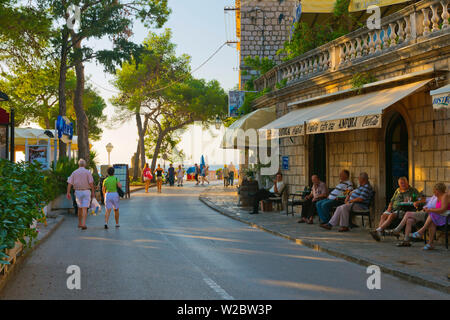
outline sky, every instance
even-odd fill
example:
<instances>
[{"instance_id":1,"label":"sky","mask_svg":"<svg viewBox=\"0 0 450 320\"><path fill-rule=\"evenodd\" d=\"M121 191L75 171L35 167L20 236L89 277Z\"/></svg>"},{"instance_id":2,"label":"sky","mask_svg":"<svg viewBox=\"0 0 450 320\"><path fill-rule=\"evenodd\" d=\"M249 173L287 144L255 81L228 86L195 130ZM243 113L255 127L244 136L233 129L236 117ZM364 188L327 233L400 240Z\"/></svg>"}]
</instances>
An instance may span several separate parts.
<instances>
[{"instance_id":1,"label":"sky","mask_svg":"<svg viewBox=\"0 0 450 320\"><path fill-rule=\"evenodd\" d=\"M234 0L168 0L172 11L168 21L162 29L153 29L152 31L159 33L165 28L171 28L173 35L172 41L177 45L177 54L186 53L192 57L191 68L195 69L209 58L224 42L229 39L232 25L228 24L228 39L226 35L224 6L233 6ZM200 155L204 154L210 164L221 164L236 159L237 155L233 152L217 150L224 130L216 131L214 127L209 131L203 131L197 126L187 130L183 136L179 147L184 150L187 155L192 157L192 162L198 162ZM93 143L93 148L97 152L99 164L107 164L108 158L105 146L109 143L113 144L114 148L111 154L111 163L125 163L130 164L132 155L135 153L137 145L137 130L134 121L122 126L104 130L101 140ZM226 91L235 87L238 82L238 58L236 49L225 45L216 56L194 74L195 78L214 79L218 80ZM113 76L104 72L102 66L87 62L85 69L88 80L106 101L108 105L104 113L110 118L114 113L114 109L108 101L117 92L111 84ZM148 36L148 30L138 22L133 27L133 40L139 44ZM97 48L111 46L107 41L93 41L88 44ZM197 138L193 139L193 133L197 134Z\"/></svg>"}]
</instances>

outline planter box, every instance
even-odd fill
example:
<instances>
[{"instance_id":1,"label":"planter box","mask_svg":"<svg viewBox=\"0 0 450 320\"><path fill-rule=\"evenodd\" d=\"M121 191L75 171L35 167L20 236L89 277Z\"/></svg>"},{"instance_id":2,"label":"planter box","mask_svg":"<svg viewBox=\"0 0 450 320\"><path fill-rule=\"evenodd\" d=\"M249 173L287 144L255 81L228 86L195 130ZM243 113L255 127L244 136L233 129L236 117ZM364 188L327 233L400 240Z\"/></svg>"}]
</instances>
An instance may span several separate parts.
<instances>
[{"instance_id":1,"label":"planter box","mask_svg":"<svg viewBox=\"0 0 450 320\"><path fill-rule=\"evenodd\" d=\"M0 272L6 274L11 266L12 265L16 262L17 256L22 252L23 248L23 244L20 242L16 242L15 245L15 247L11 249L7 249L5 253L10 257L6 260L11 264L7 265L0 265Z\"/></svg>"},{"instance_id":2,"label":"planter box","mask_svg":"<svg viewBox=\"0 0 450 320\"><path fill-rule=\"evenodd\" d=\"M65 209L69 209L73 208L73 204L72 200L68 200L64 194L59 196L50 203L50 204L52 210Z\"/></svg>"}]
</instances>

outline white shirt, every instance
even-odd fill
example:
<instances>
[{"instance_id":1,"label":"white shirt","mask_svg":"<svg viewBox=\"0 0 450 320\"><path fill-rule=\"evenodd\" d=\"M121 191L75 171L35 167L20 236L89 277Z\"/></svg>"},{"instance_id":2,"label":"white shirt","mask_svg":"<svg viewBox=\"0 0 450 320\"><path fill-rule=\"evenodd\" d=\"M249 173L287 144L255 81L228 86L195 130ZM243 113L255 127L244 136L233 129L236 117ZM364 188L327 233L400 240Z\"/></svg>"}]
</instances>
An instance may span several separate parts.
<instances>
[{"instance_id":1,"label":"white shirt","mask_svg":"<svg viewBox=\"0 0 450 320\"><path fill-rule=\"evenodd\" d=\"M284 186L284 185L283 181L280 181L276 183L277 185L277 189L279 194L281 192ZM274 193L275 193L275 184L269 191L269 192Z\"/></svg>"}]
</instances>

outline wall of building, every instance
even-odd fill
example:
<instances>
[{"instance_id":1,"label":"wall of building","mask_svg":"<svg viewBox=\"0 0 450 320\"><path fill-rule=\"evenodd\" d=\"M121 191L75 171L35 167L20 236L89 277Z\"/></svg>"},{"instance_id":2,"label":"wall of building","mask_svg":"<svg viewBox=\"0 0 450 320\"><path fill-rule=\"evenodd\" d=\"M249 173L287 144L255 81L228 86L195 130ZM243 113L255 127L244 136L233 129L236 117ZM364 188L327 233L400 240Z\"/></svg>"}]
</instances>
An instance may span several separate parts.
<instances>
[{"instance_id":1,"label":"wall of building","mask_svg":"<svg viewBox=\"0 0 450 320\"><path fill-rule=\"evenodd\" d=\"M293 18L293 11L297 1L293 0L253 0L245 1L241 0L241 27L240 52L241 70L246 70L244 63L245 57L252 56L268 57L278 63L281 62L281 58L275 54L279 49L283 47L284 42L289 39ZM266 17L263 25L263 12L259 11L252 11L257 7L263 10ZM251 75L241 77L243 82L249 79ZM284 18L279 24L279 18L280 14L284 14ZM264 44L262 40L262 29L264 29Z\"/></svg>"}]
</instances>

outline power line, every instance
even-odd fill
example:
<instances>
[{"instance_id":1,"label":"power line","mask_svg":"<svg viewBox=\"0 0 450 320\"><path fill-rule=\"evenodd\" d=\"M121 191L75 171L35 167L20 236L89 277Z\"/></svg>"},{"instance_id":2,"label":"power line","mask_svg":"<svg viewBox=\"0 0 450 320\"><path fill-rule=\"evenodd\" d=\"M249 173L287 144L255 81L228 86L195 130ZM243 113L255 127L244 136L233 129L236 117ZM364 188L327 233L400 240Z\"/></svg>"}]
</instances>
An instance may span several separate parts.
<instances>
[{"instance_id":1,"label":"power line","mask_svg":"<svg viewBox=\"0 0 450 320\"><path fill-rule=\"evenodd\" d=\"M182 77L177 80L174 81L168 85L164 87L148 92L149 94L161 91L171 87L172 86L180 82L185 79L189 76L196 72L209 62L224 46L228 44L228 42L225 42L209 57L201 64L196 68L189 73ZM90 82L91 82L100 88L107 91L114 93L120 94L120 92L115 90L108 89L101 86L94 82L94 81L90 80Z\"/></svg>"}]
</instances>

